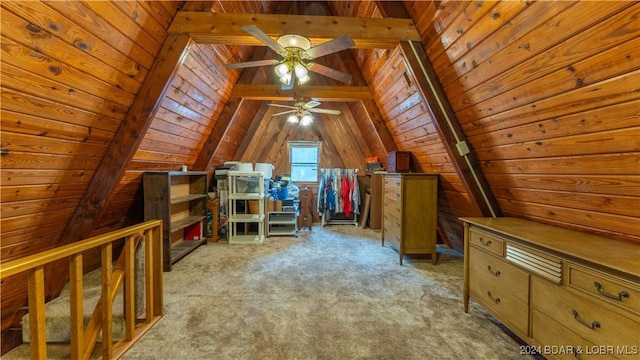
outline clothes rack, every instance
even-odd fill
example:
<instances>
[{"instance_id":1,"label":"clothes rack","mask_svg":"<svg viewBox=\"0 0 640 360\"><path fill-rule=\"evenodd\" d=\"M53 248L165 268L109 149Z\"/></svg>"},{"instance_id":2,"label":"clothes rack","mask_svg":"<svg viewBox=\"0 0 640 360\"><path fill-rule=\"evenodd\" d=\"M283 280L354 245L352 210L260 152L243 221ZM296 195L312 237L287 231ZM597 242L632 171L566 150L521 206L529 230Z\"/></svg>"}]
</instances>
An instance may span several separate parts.
<instances>
[{"instance_id":1,"label":"clothes rack","mask_svg":"<svg viewBox=\"0 0 640 360\"><path fill-rule=\"evenodd\" d=\"M358 226L358 222L357 218L360 211L360 198L359 187L357 177L358 169L325 168L321 170L321 179L318 192L317 210L322 220L322 226L330 224L346 224Z\"/></svg>"}]
</instances>

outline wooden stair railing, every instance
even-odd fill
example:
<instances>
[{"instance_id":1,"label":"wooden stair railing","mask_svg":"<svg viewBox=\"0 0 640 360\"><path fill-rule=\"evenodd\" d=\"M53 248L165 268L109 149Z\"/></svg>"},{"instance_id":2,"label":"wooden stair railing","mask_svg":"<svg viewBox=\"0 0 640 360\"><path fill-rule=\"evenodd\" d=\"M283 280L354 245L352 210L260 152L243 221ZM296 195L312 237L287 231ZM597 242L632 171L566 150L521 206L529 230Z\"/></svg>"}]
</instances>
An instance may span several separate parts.
<instances>
[{"instance_id":1,"label":"wooden stair railing","mask_svg":"<svg viewBox=\"0 0 640 360\"><path fill-rule=\"evenodd\" d=\"M98 336L102 330L102 359L118 359L147 331L161 318L163 310L162 234L162 220L153 220L107 233L3 264L0 270L0 279L27 271L28 285L28 302L30 337L30 359L46 359L45 302L44 266L50 263L67 258L69 262L70 301L71 359L89 359L97 342ZM100 247L101 257L101 296L86 327L83 324L83 253ZM143 319L136 319L135 307L134 254L136 246L143 237L145 250L145 313ZM112 336L112 306L119 289L123 282L125 331L122 337L114 343ZM112 261L113 243L124 239L124 246L115 266Z\"/></svg>"}]
</instances>

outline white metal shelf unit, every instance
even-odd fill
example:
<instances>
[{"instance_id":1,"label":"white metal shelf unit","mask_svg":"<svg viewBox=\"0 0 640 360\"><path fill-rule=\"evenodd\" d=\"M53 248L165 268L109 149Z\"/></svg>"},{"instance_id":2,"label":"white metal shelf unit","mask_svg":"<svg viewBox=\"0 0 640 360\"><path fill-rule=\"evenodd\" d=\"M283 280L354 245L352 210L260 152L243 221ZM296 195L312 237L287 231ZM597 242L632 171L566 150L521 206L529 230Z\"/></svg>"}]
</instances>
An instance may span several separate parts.
<instances>
[{"instance_id":1,"label":"white metal shelf unit","mask_svg":"<svg viewBox=\"0 0 640 360\"><path fill-rule=\"evenodd\" d=\"M251 244L262 243L264 239L264 225L265 217L264 210L265 192L264 177L262 172L252 172L230 171L227 173L228 179L228 206L229 244ZM257 213L249 213L248 201L255 201L259 204L255 208ZM256 224L250 230L251 224ZM243 206L239 206L241 201Z\"/></svg>"},{"instance_id":2,"label":"white metal shelf unit","mask_svg":"<svg viewBox=\"0 0 640 360\"><path fill-rule=\"evenodd\" d=\"M288 236L292 235L295 236L297 232L297 217L295 211L277 211L275 212L268 212L268 236Z\"/></svg>"}]
</instances>

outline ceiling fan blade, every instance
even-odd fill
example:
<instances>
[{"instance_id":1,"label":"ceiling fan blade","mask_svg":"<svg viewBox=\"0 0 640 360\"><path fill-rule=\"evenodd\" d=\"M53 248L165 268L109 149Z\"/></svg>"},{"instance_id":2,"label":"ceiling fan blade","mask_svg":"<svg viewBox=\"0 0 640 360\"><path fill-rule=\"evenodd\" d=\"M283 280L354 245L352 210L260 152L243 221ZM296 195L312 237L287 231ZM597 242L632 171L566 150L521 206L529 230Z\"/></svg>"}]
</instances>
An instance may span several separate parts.
<instances>
[{"instance_id":1,"label":"ceiling fan blade","mask_svg":"<svg viewBox=\"0 0 640 360\"><path fill-rule=\"evenodd\" d=\"M320 105L321 103L317 101L314 101L312 100L303 105L304 108L308 109L316 107Z\"/></svg>"},{"instance_id":2,"label":"ceiling fan blade","mask_svg":"<svg viewBox=\"0 0 640 360\"><path fill-rule=\"evenodd\" d=\"M259 40L274 51L279 54L283 54L285 51L284 47L271 38L271 37L254 25L246 25L241 27L241 29L250 34Z\"/></svg>"},{"instance_id":3,"label":"ceiling fan blade","mask_svg":"<svg viewBox=\"0 0 640 360\"><path fill-rule=\"evenodd\" d=\"M347 83L351 81L352 75L345 73L335 69L333 69L323 65L315 63L307 63L309 70L342 82Z\"/></svg>"},{"instance_id":4,"label":"ceiling fan blade","mask_svg":"<svg viewBox=\"0 0 640 360\"><path fill-rule=\"evenodd\" d=\"M320 113L324 114L339 115L341 112L337 110L327 109L308 109L309 112Z\"/></svg>"},{"instance_id":5,"label":"ceiling fan blade","mask_svg":"<svg viewBox=\"0 0 640 360\"><path fill-rule=\"evenodd\" d=\"M286 108L293 109L297 110L297 108L293 106L278 104L272 103L266 104L269 106L281 107Z\"/></svg>"},{"instance_id":6,"label":"ceiling fan blade","mask_svg":"<svg viewBox=\"0 0 640 360\"><path fill-rule=\"evenodd\" d=\"M226 64L225 67L229 69L233 69L242 68L253 67L269 65L274 65L279 63L279 61L274 59L264 59L266 60L261 60L245 62L234 63L230 64Z\"/></svg>"},{"instance_id":7,"label":"ceiling fan blade","mask_svg":"<svg viewBox=\"0 0 640 360\"><path fill-rule=\"evenodd\" d=\"M336 52L353 47L355 44L353 40L347 35L344 35L326 42L319 45L311 48L306 51L306 54L312 59Z\"/></svg>"},{"instance_id":8,"label":"ceiling fan blade","mask_svg":"<svg viewBox=\"0 0 640 360\"><path fill-rule=\"evenodd\" d=\"M291 113L295 113L297 110L291 110L287 111L274 114L271 116L277 116Z\"/></svg>"}]
</instances>

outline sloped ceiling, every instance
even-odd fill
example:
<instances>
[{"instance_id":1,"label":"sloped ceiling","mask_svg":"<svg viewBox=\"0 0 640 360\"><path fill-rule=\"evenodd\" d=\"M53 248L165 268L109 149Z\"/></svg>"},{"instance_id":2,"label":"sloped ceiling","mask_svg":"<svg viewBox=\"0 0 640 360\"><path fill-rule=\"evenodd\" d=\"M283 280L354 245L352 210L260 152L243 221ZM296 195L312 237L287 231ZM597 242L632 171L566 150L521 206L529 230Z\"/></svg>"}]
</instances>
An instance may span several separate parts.
<instances>
[{"instance_id":1,"label":"sloped ceiling","mask_svg":"<svg viewBox=\"0 0 640 360\"><path fill-rule=\"evenodd\" d=\"M233 159L275 163L279 172L286 168L285 140L318 139L326 143L325 166L362 167L364 157L379 156L385 165L388 150L412 151L415 170L441 174L438 214L440 239L459 249L463 241L459 216L487 216L485 195L473 189L474 177L485 178L498 213L633 242L640 242L640 165L640 56L638 47L640 6L637 2L583 1L572 2L480 1L330 1L326 2L244 1L161 1L135 2L69 1L65 2L1 1L2 151L1 262L5 262L66 243L142 221L142 173L149 170L179 170L184 163L191 169L212 171L217 164ZM202 42L170 29L180 11L205 11L217 14L318 14L367 19L410 17L420 40L394 46L368 45L322 58L323 63L355 75L351 86L365 86L371 99L354 99L345 95L323 98L323 107L342 110L341 117L321 116L310 130L288 126L265 104L283 96L266 87L257 92L251 85L276 85L269 69L228 70L223 65L236 61L270 58L274 55L259 44L242 45ZM2 334L17 322L16 312L26 299L23 277L2 283ZM446 97L434 98L427 79L430 72ZM470 149L470 158L457 155L456 144L464 140ZM313 86L346 86L315 76ZM330 36L339 26L324 26ZM204 25L215 33L215 22ZM234 37L243 35L235 24ZM56 295L53 283L47 296ZM438 105L443 98L451 107Z\"/></svg>"}]
</instances>

